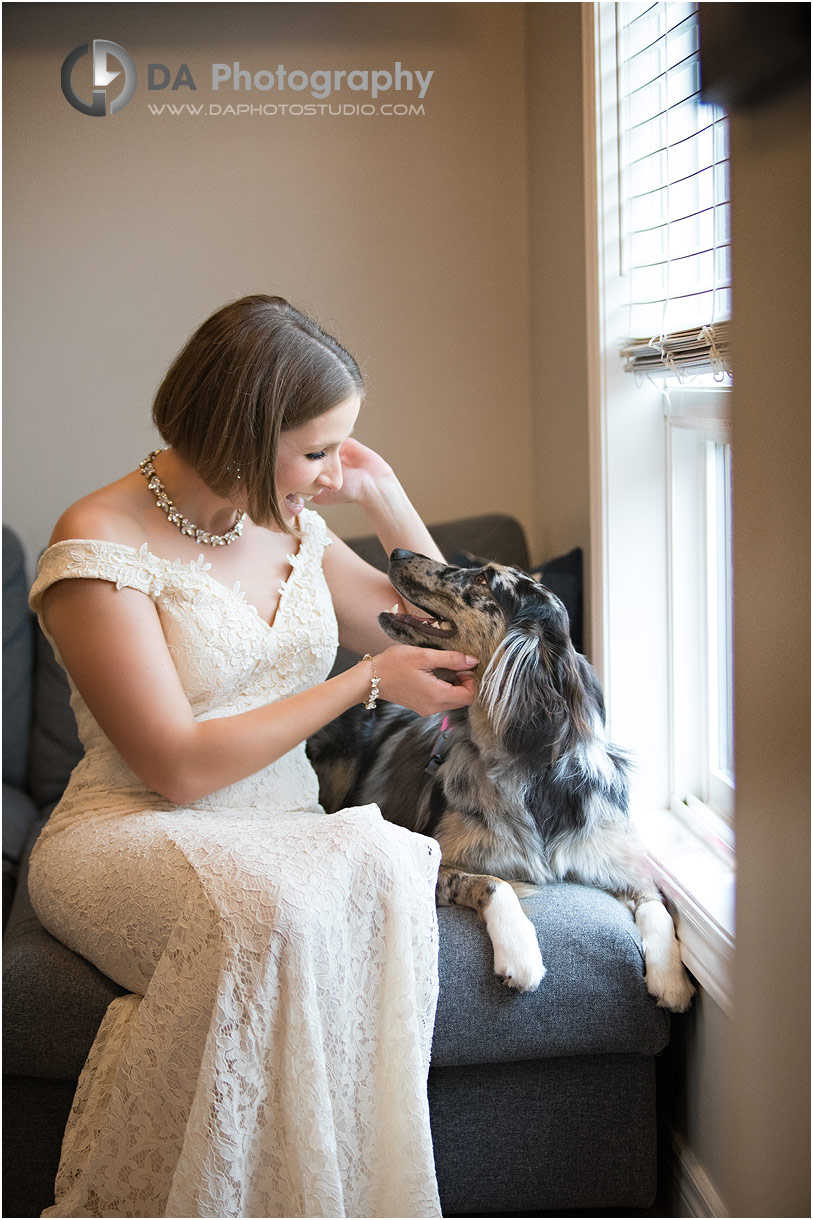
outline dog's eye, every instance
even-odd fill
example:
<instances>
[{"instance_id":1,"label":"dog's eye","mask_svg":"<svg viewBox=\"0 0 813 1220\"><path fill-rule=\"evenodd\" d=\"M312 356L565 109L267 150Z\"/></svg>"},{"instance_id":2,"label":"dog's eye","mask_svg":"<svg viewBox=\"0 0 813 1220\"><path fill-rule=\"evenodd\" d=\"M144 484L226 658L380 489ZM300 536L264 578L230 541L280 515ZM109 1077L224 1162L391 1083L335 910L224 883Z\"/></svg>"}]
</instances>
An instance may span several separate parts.
<instances>
[{"instance_id":1,"label":"dog's eye","mask_svg":"<svg viewBox=\"0 0 813 1220\"><path fill-rule=\"evenodd\" d=\"M475 577L473 582L474 584L487 586L489 582L487 577L484 573L480 573Z\"/></svg>"}]
</instances>

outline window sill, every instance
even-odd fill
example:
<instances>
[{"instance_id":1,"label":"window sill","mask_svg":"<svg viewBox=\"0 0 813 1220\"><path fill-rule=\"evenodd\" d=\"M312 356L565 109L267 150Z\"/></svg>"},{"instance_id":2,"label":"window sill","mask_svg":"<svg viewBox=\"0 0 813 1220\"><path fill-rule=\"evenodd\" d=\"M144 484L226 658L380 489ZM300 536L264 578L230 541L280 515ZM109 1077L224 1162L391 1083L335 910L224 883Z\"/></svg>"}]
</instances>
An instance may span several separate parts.
<instances>
[{"instance_id":1,"label":"window sill","mask_svg":"<svg viewBox=\"0 0 813 1220\"><path fill-rule=\"evenodd\" d=\"M657 811L636 819L636 828L643 839L655 868L655 876L675 922L684 963L700 984L728 1016L732 1011L732 973L734 946L735 867L709 848L670 811Z\"/></svg>"}]
</instances>

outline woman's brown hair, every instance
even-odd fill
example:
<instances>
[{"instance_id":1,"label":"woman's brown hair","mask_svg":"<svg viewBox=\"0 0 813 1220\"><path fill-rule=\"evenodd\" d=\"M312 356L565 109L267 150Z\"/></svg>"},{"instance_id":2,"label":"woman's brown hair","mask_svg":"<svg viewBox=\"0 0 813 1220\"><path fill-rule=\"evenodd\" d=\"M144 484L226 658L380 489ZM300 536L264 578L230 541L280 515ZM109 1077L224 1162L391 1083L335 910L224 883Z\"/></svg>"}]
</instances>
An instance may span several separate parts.
<instances>
[{"instance_id":1,"label":"woman's brown hair","mask_svg":"<svg viewBox=\"0 0 813 1220\"><path fill-rule=\"evenodd\" d=\"M275 480L280 432L296 428L338 405L355 392L363 399L364 385L357 363L339 342L280 296L250 295L226 305L204 322L185 344L162 381L153 403L153 420L163 440L177 451L214 493L228 497L236 490L238 470L249 517L259 525L272 525L291 533L291 524L279 506Z\"/></svg>"}]
</instances>

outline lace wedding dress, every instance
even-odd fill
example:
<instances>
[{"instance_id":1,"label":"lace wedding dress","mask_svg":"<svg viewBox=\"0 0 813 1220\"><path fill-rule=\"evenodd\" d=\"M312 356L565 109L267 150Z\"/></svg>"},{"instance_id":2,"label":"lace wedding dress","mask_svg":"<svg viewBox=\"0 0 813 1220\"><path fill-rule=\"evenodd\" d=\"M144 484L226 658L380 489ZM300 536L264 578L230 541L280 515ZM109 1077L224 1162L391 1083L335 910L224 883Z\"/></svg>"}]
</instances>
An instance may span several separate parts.
<instances>
[{"instance_id":1,"label":"lace wedding dress","mask_svg":"<svg viewBox=\"0 0 813 1220\"><path fill-rule=\"evenodd\" d=\"M384 822L376 806L354 807L327 818L318 804L317 781L301 745L262 771L185 808L177 808L144 786L119 756L73 688L71 699L86 752L31 855L30 890L39 917L50 932L132 993L110 1004L82 1073L63 1144L52 1216L247 1217L302 1216L439 1216L425 1085L437 993L437 927L433 893L440 852L435 842ZM145 549L94 541L61 541L44 552L30 601L36 611L46 587L63 578L97 578L142 591L156 604L168 646L195 715L200 719L225 716L280 699L325 679L335 653L338 631L320 560L328 540L321 517L308 510L300 516L301 538L270 627L240 593L210 578L206 562L168 562Z\"/></svg>"}]
</instances>

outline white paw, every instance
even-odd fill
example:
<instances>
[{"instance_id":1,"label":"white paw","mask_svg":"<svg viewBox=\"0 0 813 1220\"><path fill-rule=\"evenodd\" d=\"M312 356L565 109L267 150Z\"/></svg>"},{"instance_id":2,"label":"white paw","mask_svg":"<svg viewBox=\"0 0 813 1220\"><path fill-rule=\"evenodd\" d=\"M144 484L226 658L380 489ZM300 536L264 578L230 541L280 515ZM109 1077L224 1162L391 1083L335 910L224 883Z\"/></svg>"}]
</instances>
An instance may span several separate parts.
<instances>
[{"instance_id":1,"label":"white paw","mask_svg":"<svg viewBox=\"0 0 813 1220\"><path fill-rule=\"evenodd\" d=\"M674 933L674 927L670 916L663 904L657 901L650 901L639 906L635 915L635 921L641 935L645 958L645 979L647 990L657 1001L657 1005L674 1012L683 1012L688 1008L695 991L683 966L678 942Z\"/></svg>"},{"instance_id":2,"label":"white paw","mask_svg":"<svg viewBox=\"0 0 813 1220\"><path fill-rule=\"evenodd\" d=\"M658 1006L677 1013L686 1011L690 1005L695 990L679 958L677 963L670 963L665 969L653 963L647 965L645 979L648 992L656 998Z\"/></svg>"},{"instance_id":3,"label":"white paw","mask_svg":"<svg viewBox=\"0 0 813 1220\"><path fill-rule=\"evenodd\" d=\"M500 883L487 908L484 917L494 950L494 970L506 986L523 992L535 990L546 973L534 926L522 911L517 897L507 883Z\"/></svg>"}]
</instances>

